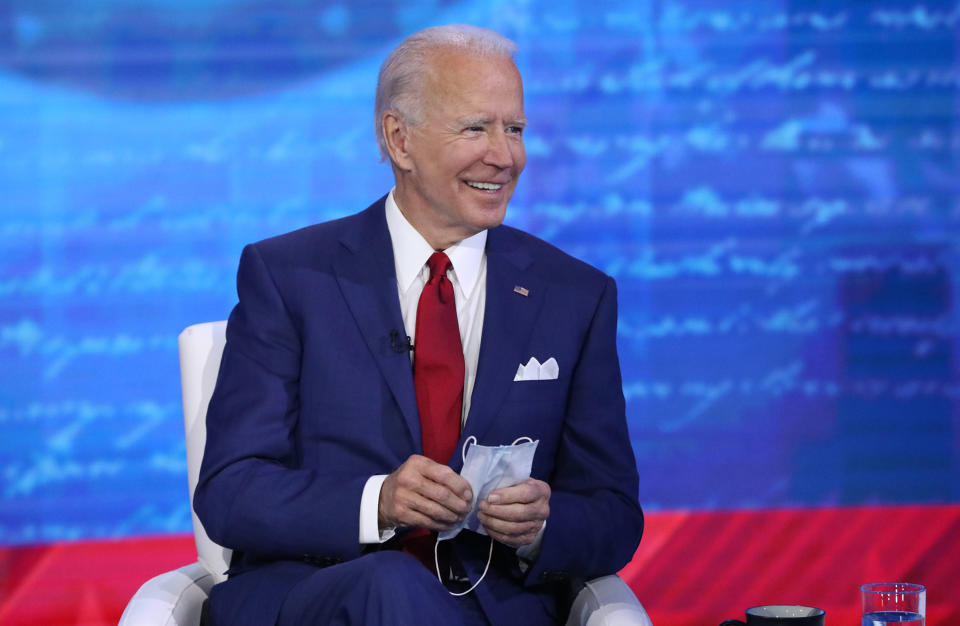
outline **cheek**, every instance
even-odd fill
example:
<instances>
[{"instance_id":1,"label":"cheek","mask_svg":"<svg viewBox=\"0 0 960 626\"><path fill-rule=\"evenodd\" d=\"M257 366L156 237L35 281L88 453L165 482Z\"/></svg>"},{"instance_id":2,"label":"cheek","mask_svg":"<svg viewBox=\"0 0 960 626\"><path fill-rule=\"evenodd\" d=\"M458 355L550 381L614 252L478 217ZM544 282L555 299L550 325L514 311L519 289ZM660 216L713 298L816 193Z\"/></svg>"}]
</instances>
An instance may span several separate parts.
<instances>
[{"instance_id":1,"label":"cheek","mask_svg":"<svg viewBox=\"0 0 960 626\"><path fill-rule=\"evenodd\" d=\"M474 140L469 141L465 141L454 151L449 152L444 156L449 168L455 170L460 174L468 172L472 169L482 165L486 153L485 142Z\"/></svg>"}]
</instances>

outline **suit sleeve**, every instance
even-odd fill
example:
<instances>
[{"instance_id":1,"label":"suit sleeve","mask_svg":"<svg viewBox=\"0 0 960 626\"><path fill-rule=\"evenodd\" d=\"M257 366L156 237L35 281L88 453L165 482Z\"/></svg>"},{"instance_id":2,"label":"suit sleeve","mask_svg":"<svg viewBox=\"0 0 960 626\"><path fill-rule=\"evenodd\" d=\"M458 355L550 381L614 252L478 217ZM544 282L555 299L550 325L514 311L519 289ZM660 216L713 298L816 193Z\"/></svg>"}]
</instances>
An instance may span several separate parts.
<instances>
[{"instance_id":1,"label":"suit sleeve","mask_svg":"<svg viewBox=\"0 0 960 626\"><path fill-rule=\"evenodd\" d=\"M227 339L216 387L207 414L207 440L194 502L195 510L212 540L225 547L264 557L300 558L310 556L349 559L359 555L358 519L362 490L368 476L300 468L296 431L300 410L300 369L302 345L297 325L256 245L247 247L242 254L237 279L239 302L229 317Z\"/></svg>"},{"instance_id":2,"label":"suit sleeve","mask_svg":"<svg viewBox=\"0 0 960 626\"><path fill-rule=\"evenodd\" d=\"M632 558L643 531L643 514L637 499L638 477L635 458L629 438L616 344L617 304L615 282L608 277L583 343L580 357L573 372L563 429L550 482L551 488L550 512L539 555L526 573L525 584L537 584L562 576L590 578L617 572Z\"/></svg>"}]
</instances>

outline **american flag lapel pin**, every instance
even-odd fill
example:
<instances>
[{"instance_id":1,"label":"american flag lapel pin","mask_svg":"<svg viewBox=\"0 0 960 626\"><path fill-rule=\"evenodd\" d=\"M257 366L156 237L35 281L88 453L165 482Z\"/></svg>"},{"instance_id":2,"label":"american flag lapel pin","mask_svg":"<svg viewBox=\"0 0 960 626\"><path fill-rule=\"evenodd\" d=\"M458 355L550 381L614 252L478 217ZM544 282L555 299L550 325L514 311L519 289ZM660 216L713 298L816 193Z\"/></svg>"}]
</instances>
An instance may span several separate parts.
<instances>
[{"instance_id":1,"label":"american flag lapel pin","mask_svg":"<svg viewBox=\"0 0 960 626\"><path fill-rule=\"evenodd\" d=\"M516 293L520 295L525 297L529 296L529 290L526 288L518 285L513 288L514 293Z\"/></svg>"}]
</instances>

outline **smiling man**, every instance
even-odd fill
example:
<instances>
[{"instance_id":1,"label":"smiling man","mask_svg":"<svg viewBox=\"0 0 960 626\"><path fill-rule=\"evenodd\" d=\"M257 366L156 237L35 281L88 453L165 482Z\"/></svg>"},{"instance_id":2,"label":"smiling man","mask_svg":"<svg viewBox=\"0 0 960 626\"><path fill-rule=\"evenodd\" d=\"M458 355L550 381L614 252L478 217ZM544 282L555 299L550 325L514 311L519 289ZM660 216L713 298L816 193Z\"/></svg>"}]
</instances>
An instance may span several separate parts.
<instances>
[{"instance_id":1,"label":"smiling man","mask_svg":"<svg viewBox=\"0 0 960 626\"><path fill-rule=\"evenodd\" d=\"M499 55L483 58L462 48L436 49L429 54L431 70L423 74L420 100L424 110L412 116L397 109L383 111L382 131L396 179L395 199L403 215L434 249L443 250L477 233L500 225L526 159L522 136L525 125L522 84L519 72L510 57Z\"/></svg>"},{"instance_id":2,"label":"smiling man","mask_svg":"<svg viewBox=\"0 0 960 626\"><path fill-rule=\"evenodd\" d=\"M569 578L590 578L615 572L632 557L643 529L635 463L627 431L616 345L616 287L611 278L531 236L501 224L525 163L522 79L512 59L516 45L495 33L466 25L428 28L407 38L383 63L378 81L375 121L379 145L395 174L395 189L359 214L252 244L243 251L237 279L239 302L230 316L218 384L208 412L208 439L194 505L212 540L234 550L229 579L211 592L208 615L213 624L552 624L563 619L556 592ZM460 473L468 445L503 447L527 439L537 441L531 471L480 499ZM440 543L436 533L461 528L475 507L478 525Z\"/></svg>"}]
</instances>

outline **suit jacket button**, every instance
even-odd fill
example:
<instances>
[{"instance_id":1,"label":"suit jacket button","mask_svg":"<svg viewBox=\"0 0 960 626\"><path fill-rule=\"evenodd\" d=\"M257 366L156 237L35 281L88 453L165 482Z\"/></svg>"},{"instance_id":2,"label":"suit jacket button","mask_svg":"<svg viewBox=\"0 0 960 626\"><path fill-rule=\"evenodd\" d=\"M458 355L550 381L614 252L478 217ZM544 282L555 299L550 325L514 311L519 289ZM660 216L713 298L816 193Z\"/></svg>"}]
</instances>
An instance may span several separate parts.
<instances>
[{"instance_id":1,"label":"suit jacket button","mask_svg":"<svg viewBox=\"0 0 960 626\"><path fill-rule=\"evenodd\" d=\"M569 575L565 572L552 570L548 570L541 573L541 579L545 582L550 583L554 583L561 582L569 578Z\"/></svg>"}]
</instances>

